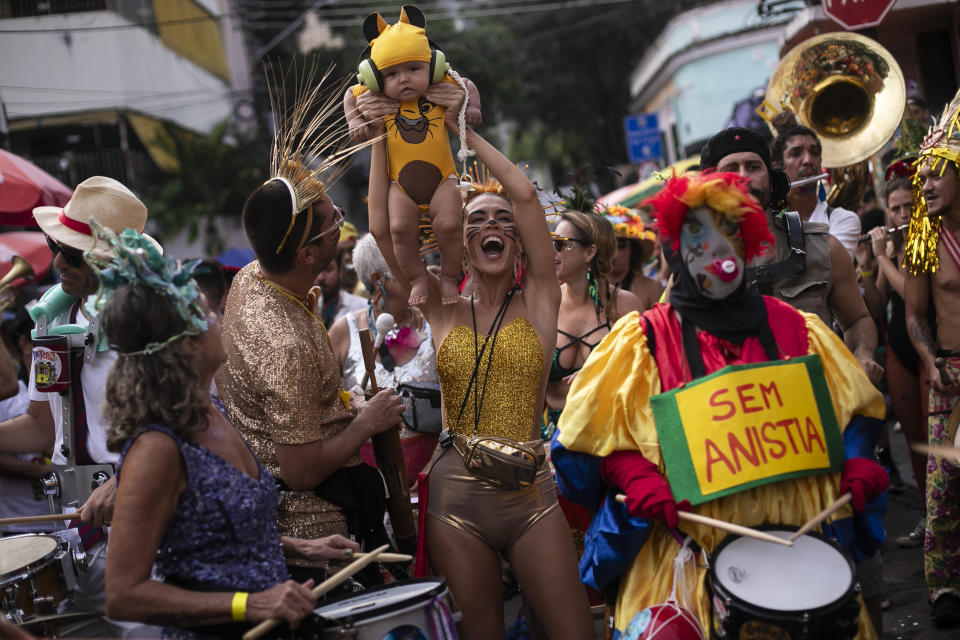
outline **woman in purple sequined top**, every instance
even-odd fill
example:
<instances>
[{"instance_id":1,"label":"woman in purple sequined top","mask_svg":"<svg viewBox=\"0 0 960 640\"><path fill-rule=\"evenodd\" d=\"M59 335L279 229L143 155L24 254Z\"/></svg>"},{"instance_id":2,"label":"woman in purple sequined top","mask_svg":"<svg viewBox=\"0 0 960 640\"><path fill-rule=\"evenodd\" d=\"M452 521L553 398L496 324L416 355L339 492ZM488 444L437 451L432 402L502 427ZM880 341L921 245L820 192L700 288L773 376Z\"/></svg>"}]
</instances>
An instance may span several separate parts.
<instances>
[{"instance_id":1,"label":"woman in purple sequined top","mask_svg":"<svg viewBox=\"0 0 960 640\"><path fill-rule=\"evenodd\" d=\"M107 383L105 415L110 423L108 445L123 452L108 553L106 601L108 615L113 619L145 621L166 627L165 637L234 636L239 629L228 625L281 618L295 626L314 609L316 598L311 591L312 580L301 585L289 579L283 552L315 558L345 559L359 546L339 535L317 540L279 539L276 523L278 496L273 476L246 445L224 413L223 406L209 395L211 378L224 359L218 314L209 310L202 296L188 303L206 316L206 331L191 332L182 307L152 287L136 281L115 290L101 315L106 336L119 357ZM150 579L153 566L164 581Z\"/></svg>"}]
</instances>

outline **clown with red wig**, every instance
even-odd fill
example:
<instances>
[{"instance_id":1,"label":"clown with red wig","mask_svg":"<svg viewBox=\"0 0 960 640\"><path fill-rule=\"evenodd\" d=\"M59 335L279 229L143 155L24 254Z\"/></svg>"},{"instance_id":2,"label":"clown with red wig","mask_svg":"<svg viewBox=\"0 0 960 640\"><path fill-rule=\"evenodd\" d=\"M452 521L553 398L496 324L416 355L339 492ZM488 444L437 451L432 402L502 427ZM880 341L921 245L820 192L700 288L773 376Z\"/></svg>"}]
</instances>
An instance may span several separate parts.
<instances>
[{"instance_id":1,"label":"clown with red wig","mask_svg":"<svg viewBox=\"0 0 960 640\"><path fill-rule=\"evenodd\" d=\"M874 554L882 540L882 520L887 480L884 470L873 460L873 443L884 414L884 401L840 339L813 314L801 312L773 297L762 296L744 282L744 266L773 245L764 213L747 191L744 180L733 173L715 173L675 175L649 203L656 215L664 252L675 278L668 302L622 317L590 356L572 384L553 444L553 460L561 493L595 512L581 563L581 578L615 602L616 638L649 617L648 609L670 601L674 582L674 561L686 536L709 555L728 534L678 518L678 510L690 510L698 514L751 527L774 523L799 527L848 490L854 499L828 519L821 529L857 559ZM687 501L676 502L666 467L650 398L732 365L772 362L818 354L843 443L843 472L812 473L747 488L692 506ZM682 577L694 589L683 605L708 633L711 626L711 606L702 563L688 562ZM864 609L856 622L860 638L876 638ZM625 504L613 500L618 493L626 494Z\"/></svg>"}]
</instances>

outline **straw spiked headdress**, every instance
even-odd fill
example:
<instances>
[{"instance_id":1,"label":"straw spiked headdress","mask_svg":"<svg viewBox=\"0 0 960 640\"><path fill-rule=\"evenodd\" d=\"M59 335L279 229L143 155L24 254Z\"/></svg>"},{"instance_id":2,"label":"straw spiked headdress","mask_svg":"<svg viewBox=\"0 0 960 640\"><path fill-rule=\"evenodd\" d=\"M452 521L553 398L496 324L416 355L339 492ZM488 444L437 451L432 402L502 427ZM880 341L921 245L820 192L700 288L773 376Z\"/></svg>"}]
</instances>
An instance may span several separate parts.
<instances>
[{"instance_id":1,"label":"straw spiked headdress","mask_svg":"<svg viewBox=\"0 0 960 640\"><path fill-rule=\"evenodd\" d=\"M960 176L960 90L946 107L937 124L931 127L921 146L916 166L917 170L913 177L912 210L906 245L904 263L912 275L935 273L940 266L937 251L941 221L940 216L930 216L923 196L919 176L919 169L928 163L931 170L942 175L950 163Z\"/></svg>"},{"instance_id":2,"label":"straw spiked headdress","mask_svg":"<svg viewBox=\"0 0 960 640\"><path fill-rule=\"evenodd\" d=\"M329 68L318 79L316 67L311 65L301 73L294 70L277 77L267 70L267 83L274 120L274 133L270 156L270 181L281 181L289 191L291 203L289 214L285 213L278 223L286 226L286 232L275 251L279 255L288 243L294 242L297 250L305 244L312 226L313 209L311 205L325 197L327 186L339 178L345 168L341 162L376 140L348 146L348 130L339 111L343 85L329 81L333 68ZM291 238L298 215L307 215L306 222L299 237ZM293 98L288 102L284 86L290 83L293 87Z\"/></svg>"}]
</instances>

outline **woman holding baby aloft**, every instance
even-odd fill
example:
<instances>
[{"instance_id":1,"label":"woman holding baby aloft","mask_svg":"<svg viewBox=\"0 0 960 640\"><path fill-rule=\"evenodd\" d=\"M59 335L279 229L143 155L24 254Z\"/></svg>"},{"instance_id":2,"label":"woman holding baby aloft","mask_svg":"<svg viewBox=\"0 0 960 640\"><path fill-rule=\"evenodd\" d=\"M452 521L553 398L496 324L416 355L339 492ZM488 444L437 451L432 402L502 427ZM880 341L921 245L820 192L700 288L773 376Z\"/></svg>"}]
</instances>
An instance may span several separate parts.
<instances>
[{"instance_id":1,"label":"woman holding baby aloft","mask_svg":"<svg viewBox=\"0 0 960 640\"><path fill-rule=\"evenodd\" d=\"M370 126L357 110L357 98L371 92L387 99L394 105L381 116L386 127L387 163L381 169L390 179L388 191L389 229L400 269L411 285L408 303L412 306L425 303L429 292L426 272L418 252L421 215L426 213L438 242L442 270L438 292L442 304L456 304L461 260L458 177L444 125L445 107L431 101L425 94L431 83L447 83L451 88L462 86L469 94L464 116L465 123L477 125L481 119L479 96L475 86L451 69L443 54L425 34L425 19L421 11L412 5L404 5L397 23L388 25L378 13L372 13L364 21L363 32L369 43L358 66L358 84L348 88L344 96L344 109L352 139L357 143L370 139Z\"/></svg>"},{"instance_id":2,"label":"woman holding baby aloft","mask_svg":"<svg viewBox=\"0 0 960 640\"><path fill-rule=\"evenodd\" d=\"M451 440L461 441L473 437L498 436L535 455L536 467L529 486L515 490L482 478L466 468L457 444L440 448L429 466L429 495L425 531L432 569L446 578L464 615L460 628L461 638L504 638L500 554L510 562L526 597L553 638L593 638L593 629L584 589L577 578L575 553L566 522L557 504L556 489L544 460L539 434L539 413L544 401L547 375L555 343L560 292L555 275L555 253L536 189L516 166L476 133L469 131L466 140L495 179L474 186L463 209L462 245L475 288L472 296L459 298L453 306L440 306L438 279L431 275L429 300L420 308L432 328L443 399L444 425ZM370 226L389 264L396 263L386 221L387 195L383 144L373 146L369 200ZM455 114L464 94L459 88L440 82L426 92L430 100ZM358 98L358 106L372 126L389 106L376 96ZM522 289L514 287L523 260Z\"/></svg>"}]
</instances>

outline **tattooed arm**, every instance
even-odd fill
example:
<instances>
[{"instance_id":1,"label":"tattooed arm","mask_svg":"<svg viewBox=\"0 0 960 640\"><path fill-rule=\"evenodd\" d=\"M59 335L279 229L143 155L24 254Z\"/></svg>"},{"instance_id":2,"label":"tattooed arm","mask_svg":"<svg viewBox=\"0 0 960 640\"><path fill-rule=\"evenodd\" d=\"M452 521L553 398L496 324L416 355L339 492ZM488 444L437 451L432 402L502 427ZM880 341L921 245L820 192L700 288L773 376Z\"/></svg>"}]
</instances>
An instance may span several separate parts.
<instances>
[{"instance_id":1,"label":"tattooed arm","mask_svg":"<svg viewBox=\"0 0 960 640\"><path fill-rule=\"evenodd\" d=\"M936 390L942 393L949 388L957 386L957 381L952 378L944 380L940 370L935 365L937 346L927 319L929 307L931 279L929 275L913 275L907 274L904 286L906 317L906 323L910 339L922 363L929 375L931 383Z\"/></svg>"},{"instance_id":2,"label":"tattooed arm","mask_svg":"<svg viewBox=\"0 0 960 640\"><path fill-rule=\"evenodd\" d=\"M123 463L123 482L119 483L107 559L106 612L109 617L119 620L136 620L158 625L189 627L230 622L233 592L195 592L150 579L151 567L167 524L187 483L178 447L172 439L160 432L149 432L137 437ZM246 620L253 623L277 616L295 625L315 607L316 598L309 589L312 580L302 585L289 580L264 591L249 594L246 608Z\"/></svg>"}]
</instances>

